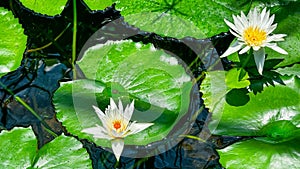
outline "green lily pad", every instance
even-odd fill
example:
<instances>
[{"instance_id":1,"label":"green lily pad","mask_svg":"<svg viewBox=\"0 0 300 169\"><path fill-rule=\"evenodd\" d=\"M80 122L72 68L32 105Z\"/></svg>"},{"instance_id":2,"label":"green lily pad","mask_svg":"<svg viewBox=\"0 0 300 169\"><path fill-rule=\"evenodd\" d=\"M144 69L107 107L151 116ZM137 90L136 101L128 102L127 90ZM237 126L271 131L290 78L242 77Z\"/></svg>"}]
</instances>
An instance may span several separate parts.
<instances>
[{"instance_id":1,"label":"green lily pad","mask_svg":"<svg viewBox=\"0 0 300 169\"><path fill-rule=\"evenodd\" d=\"M290 67L280 68L276 69L276 72L280 73L282 75L288 75L290 76L295 75L299 77L300 77L300 64L294 64L294 65Z\"/></svg>"},{"instance_id":2,"label":"green lily pad","mask_svg":"<svg viewBox=\"0 0 300 169\"><path fill-rule=\"evenodd\" d=\"M90 161L89 156L85 149L82 148L82 144L74 138L61 135L45 145L41 149L37 150L37 141L35 136L31 128L16 128L10 131L2 131L0 135L0 160L1 158L0 168L10 169L23 168L72 168L75 166L79 168L92 168L91 159Z\"/></svg>"},{"instance_id":3,"label":"green lily pad","mask_svg":"<svg viewBox=\"0 0 300 169\"><path fill-rule=\"evenodd\" d=\"M105 45L97 45L90 48L85 52L82 59L77 62L82 71L87 79L78 80L70 82L61 83L61 87L55 92L53 100L57 111L57 117L63 124L69 132L79 137L88 139L103 147L111 147L110 141L103 139L96 139L91 135L81 132L85 128L93 127L97 124L102 126L101 122L94 111L92 105L98 106L103 112L108 105L111 97L116 101L119 97L125 106L135 99L135 109L131 120L139 122L152 122L154 125L136 134L128 136L124 139L125 145L146 145L163 139L168 135L175 125L182 125L177 123L182 117L188 113L196 113L198 110L189 111L190 98L192 87L191 77L179 63L178 59L167 54L164 51L155 49L152 45L145 45L128 41L122 41L120 42L109 42Z\"/></svg>"},{"instance_id":4,"label":"green lily pad","mask_svg":"<svg viewBox=\"0 0 300 169\"><path fill-rule=\"evenodd\" d=\"M111 6L113 3L113 1L111 0L100 0L102 1L96 0L84 0L84 1L88 6L91 10L102 10L106 8L107 7Z\"/></svg>"},{"instance_id":5,"label":"green lily pad","mask_svg":"<svg viewBox=\"0 0 300 169\"><path fill-rule=\"evenodd\" d=\"M121 10L121 13L124 17L126 22L147 31L158 33L165 36L169 36L173 37L180 38L187 36L192 36L198 38L206 38L218 34L222 32L227 32L228 30L224 21L222 20L225 18L231 18L232 13L236 13L219 2L212 1L196 0L151 0L147 1L141 0L120 0L116 1L115 0L117 9Z\"/></svg>"},{"instance_id":6,"label":"green lily pad","mask_svg":"<svg viewBox=\"0 0 300 169\"><path fill-rule=\"evenodd\" d=\"M14 18L13 13L1 7L0 8L0 25L1 29L0 40L1 41L0 46L0 77L5 74L11 71L15 70L20 66L22 58L23 58L23 53L25 50L27 37L24 35L24 31L21 25L19 24L18 19Z\"/></svg>"},{"instance_id":7,"label":"green lily pad","mask_svg":"<svg viewBox=\"0 0 300 169\"><path fill-rule=\"evenodd\" d=\"M247 71L246 73L244 69L240 69L234 68L230 70L226 73L226 85L230 88L244 88L250 85L250 81L248 79L249 77Z\"/></svg>"},{"instance_id":8,"label":"green lily pad","mask_svg":"<svg viewBox=\"0 0 300 169\"><path fill-rule=\"evenodd\" d=\"M61 13L63 10L67 2L67 0L58 0L54 1L48 0L20 0L21 3L28 8L38 13L45 14L51 16L57 15Z\"/></svg>"},{"instance_id":9,"label":"green lily pad","mask_svg":"<svg viewBox=\"0 0 300 169\"><path fill-rule=\"evenodd\" d=\"M300 29L297 23L299 23L300 21L300 10L298 7L300 4L299 2L291 2L287 5L285 5L278 7L279 6L274 7L276 11L275 16L275 23L278 23L278 25L274 32L276 34L287 34L287 37L284 37L285 41L276 43L282 48L285 49L288 53L288 55L283 55L279 53L267 48L266 53L268 54L268 58L281 58L285 60L282 62L277 66L275 67L280 67L288 65L292 65L294 63L299 63L300 57L299 52L300 54L300 50L298 46L300 46Z\"/></svg>"},{"instance_id":10,"label":"green lily pad","mask_svg":"<svg viewBox=\"0 0 300 169\"><path fill-rule=\"evenodd\" d=\"M156 50L152 44L145 45L128 41L121 41L117 42L110 42L105 45L99 45L89 48L84 54L83 58L77 62L87 79L94 79L106 83L117 82L130 94L147 102L159 107L165 108L169 110L179 112L182 108L183 102L188 103L184 101L182 93L187 92L182 89L188 89L192 87L191 77L180 63L181 61L177 58L169 55L162 50Z\"/></svg>"},{"instance_id":11,"label":"green lily pad","mask_svg":"<svg viewBox=\"0 0 300 169\"><path fill-rule=\"evenodd\" d=\"M299 127L299 118L300 106L299 102L300 98L300 79L297 77L287 77L283 76L282 79L287 86L279 85L265 87L263 91L255 95L252 92L248 93L250 101L243 106L234 106L227 103L225 97L227 91L232 89L225 86L226 90L220 91L220 88L224 88L224 84L220 83L210 88L204 88L201 90L204 94L203 96L205 105L209 108L212 113L212 122L208 125L213 134L240 136L263 136L270 137L274 131L269 127L266 126L281 120L289 120L295 127ZM209 78L204 80L203 84L206 85L214 82L210 80L224 74L224 72L209 72ZM230 99L240 101L239 95L231 95L235 98ZM210 93L216 93L215 95L219 94L216 100ZM208 102L205 100L211 100L215 99L215 102ZM284 135L281 139L287 139ZM286 131L283 133L289 134ZM218 109L214 108L218 106Z\"/></svg>"},{"instance_id":12,"label":"green lily pad","mask_svg":"<svg viewBox=\"0 0 300 169\"><path fill-rule=\"evenodd\" d=\"M241 168L246 169L261 168L284 169L291 169L291 168L295 169L300 167L299 160L300 162L300 146L298 145L300 141L300 137L294 139L287 142L276 144L272 144L263 142L253 139L236 143L218 151L220 158L220 163L226 168L233 169L237 169Z\"/></svg>"}]
</instances>

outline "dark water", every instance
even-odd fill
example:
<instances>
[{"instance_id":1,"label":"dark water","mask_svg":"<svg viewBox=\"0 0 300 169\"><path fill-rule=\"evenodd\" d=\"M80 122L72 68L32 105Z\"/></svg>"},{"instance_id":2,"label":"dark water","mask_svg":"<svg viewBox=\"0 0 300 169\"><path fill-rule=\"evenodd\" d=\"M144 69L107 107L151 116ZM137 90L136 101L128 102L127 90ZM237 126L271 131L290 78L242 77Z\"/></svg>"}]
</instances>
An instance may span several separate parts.
<instances>
[{"instance_id":1,"label":"dark water","mask_svg":"<svg viewBox=\"0 0 300 169\"><path fill-rule=\"evenodd\" d=\"M72 67L70 63L72 50L73 4L69 0L67 6L61 14L53 17L38 14L26 8L17 0L7 1L1 0L0 6L11 10L22 25L28 38L26 51L24 52L22 64L19 69L6 75L1 78L1 82L7 86L14 93L20 97L34 109L57 134L68 133L56 118L52 98L53 94L59 86L59 82L72 80ZM114 6L108 8L103 11L95 11L91 12L82 1L77 0L78 22L77 56L88 38L101 28L103 34L99 35L101 38L95 41L95 43L104 43L108 40L130 39L136 42L151 43L156 47L163 49L174 54L182 59L187 64L191 64L197 57L201 58L190 68L195 78L203 79L202 72L208 69L220 69L224 67L226 69L230 67L230 63L226 60L219 61L218 57L229 45L233 38L230 34L224 33L211 38L202 40L191 38L177 39L169 37L163 37L154 33L144 32L125 23L119 11L115 10ZM219 157L215 149L226 146L241 138L214 136L211 137L206 125L209 120L209 113L205 108L198 116L189 134L207 139L206 142L186 138L176 146L164 153L159 155L143 159L122 158L120 164L116 167L114 155L86 140L80 140L88 151L92 159L94 168L144 168L142 169L154 168L223 168L218 162ZM39 142L39 148L54 138L44 130L40 121L21 105L4 89L0 87L0 124L1 128L10 129L17 126L32 126ZM49 43L52 42L50 46L41 50L36 51L32 50ZM56 41L52 41L60 34L62 34ZM197 84L201 89L201 79ZM201 92L197 95L201 98Z\"/></svg>"}]
</instances>

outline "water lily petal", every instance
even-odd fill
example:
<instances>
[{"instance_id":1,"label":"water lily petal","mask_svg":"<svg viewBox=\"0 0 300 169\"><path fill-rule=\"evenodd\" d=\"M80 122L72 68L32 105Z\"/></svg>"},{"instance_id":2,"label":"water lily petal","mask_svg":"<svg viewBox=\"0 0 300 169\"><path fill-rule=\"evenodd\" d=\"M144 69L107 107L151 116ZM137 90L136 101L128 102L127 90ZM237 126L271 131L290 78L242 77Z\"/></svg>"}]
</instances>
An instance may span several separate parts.
<instances>
[{"instance_id":1,"label":"water lily petal","mask_svg":"<svg viewBox=\"0 0 300 169\"><path fill-rule=\"evenodd\" d=\"M129 135L137 133L155 124L153 123L138 123L132 122L134 123L131 123L129 127L130 132L131 133L127 135Z\"/></svg>"},{"instance_id":2,"label":"water lily petal","mask_svg":"<svg viewBox=\"0 0 300 169\"><path fill-rule=\"evenodd\" d=\"M235 36L239 38L240 39L242 39L242 36L238 34L232 30L230 29L229 31Z\"/></svg>"},{"instance_id":3,"label":"water lily petal","mask_svg":"<svg viewBox=\"0 0 300 169\"><path fill-rule=\"evenodd\" d=\"M288 36L285 34L275 34L271 36L268 36L267 41L266 39L267 44L268 42L277 41L284 41L283 37Z\"/></svg>"},{"instance_id":4,"label":"water lily petal","mask_svg":"<svg viewBox=\"0 0 300 169\"><path fill-rule=\"evenodd\" d=\"M108 140L112 139L107 133L107 132L103 127L99 126L95 127L93 127L84 129L81 131L88 134L92 134L93 136L93 137L97 138L108 139Z\"/></svg>"},{"instance_id":5,"label":"water lily petal","mask_svg":"<svg viewBox=\"0 0 300 169\"><path fill-rule=\"evenodd\" d=\"M106 114L105 114L97 107L93 105L92 107L93 107L98 117L101 121L102 125L107 129L109 129L109 127L107 125L107 119Z\"/></svg>"},{"instance_id":6,"label":"water lily petal","mask_svg":"<svg viewBox=\"0 0 300 169\"><path fill-rule=\"evenodd\" d=\"M134 111L134 100L133 100L130 105L127 105L124 112L124 116L128 119L131 119L132 115Z\"/></svg>"},{"instance_id":7,"label":"water lily petal","mask_svg":"<svg viewBox=\"0 0 300 169\"><path fill-rule=\"evenodd\" d=\"M240 32L239 31L234 24L233 24L225 19L224 18L225 23L233 30L236 32Z\"/></svg>"},{"instance_id":8,"label":"water lily petal","mask_svg":"<svg viewBox=\"0 0 300 169\"><path fill-rule=\"evenodd\" d=\"M249 26L249 22L245 14L241 11L241 15L240 18L243 24L244 24L244 28L248 27ZM242 31L242 30L241 29L241 31Z\"/></svg>"},{"instance_id":9,"label":"water lily petal","mask_svg":"<svg viewBox=\"0 0 300 169\"><path fill-rule=\"evenodd\" d=\"M243 24L243 23L238 19L239 18L233 15L234 23L235 27L237 28L237 32L240 33L242 33L239 31L244 29Z\"/></svg>"},{"instance_id":10,"label":"water lily petal","mask_svg":"<svg viewBox=\"0 0 300 169\"><path fill-rule=\"evenodd\" d=\"M276 28L277 27L277 23L275 24L274 24L266 29L267 33L268 34L272 33Z\"/></svg>"},{"instance_id":11,"label":"water lily petal","mask_svg":"<svg viewBox=\"0 0 300 169\"><path fill-rule=\"evenodd\" d=\"M260 74L262 75L264 65L265 57L265 52L264 48L260 48L259 50L255 51L255 50L253 51L255 63L256 63L257 69L259 73Z\"/></svg>"},{"instance_id":12,"label":"water lily petal","mask_svg":"<svg viewBox=\"0 0 300 169\"><path fill-rule=\"evenodd\" d=\"M261 29L265 30L267 27L268 26L266 26L269 20L270 12L270 10L268 10L262 19L261 26L260 25Z\"/></svg>"},{"instance_id":13,"label":"water lily petal","mask_svg":"<svg viewBox=\"0 0 300 169\"><path fill-rule=\"evenodd\" d=\"M118 102L119 107L117 108L119 108L119 112L122 113L123 111L123 105L120 99L119 100L119 104Z\"/></svg>"},{"instance_id":14,"label":"water lily petal","mask_svg":"<svg viewBox=\"0 0 300 169\"><path fill-rule=\"evenodd\" d=\"M242 48L243 44L240 44L236 41L233 45L228 48L220 57L221 58L228 56L231 54L236 52Z\"/></svg>"},{"instance_id":15,"label":"water lily petal","mask_svg":"<svg viewBox=\"0 0 300 169\"><path fill-rule=\"evenodd\" d=\"M105 115L98 107L97 107L93 105L92 106L94 109L96 113L100 120L101 119L106 116Z\"/></svg>"},{"instance_id":16,"label":"water lily petal","mask_svg":"<svg viewBox=\"0 0 300 169\"><path fill-rule=\"evenodd\" d=\"M110 99L110 108L113 110L119 110L114 101L111 97Z\"/></svg>"},{"instance_id":17,"label":"water lily petal","mask_svg":"<svg viewBox=\"0 0 300 169\"><path fill-rule=\"evenodd\" d=\"M254 46L252 47L254 51L258 51L261 47L262 46Z\"/></svg>"},{"instance_id":18,"label":"water lily petal","mask_svg":"<svg viewBox=\"0 0 300 169\"><path fill-rule=\"evenodd\" d=\"M275 18L275 17L274 13L269 19L267 23L265 24L265 28L267 28L271 26Z\"/></svg>"},{"instance_id":19,"label":"water lily petal","mask_svg":"<svg viewBox=\"0 0 300 169\"><path fill-rule=\"evenodd\" d=\"M115 139L111 140L112 145L112 149L115 156L118 162L119 160L121 155L124 147L124 140L122 139Z\"/></svg>"},{"instance_id":20,"label":"water lily petal","mask_svg":"<svg viewBox=\"0 0 300 169\"><path fill-rule=\"evenodd\" d=\"M261 23L263 23L266 13L266 7L262 10L261 15Z\"/></svg>"},{"instance_id":21,"label":"water lily petal","mask_svg":"<svg viewBox=\"0 0 300 169\"><path fill-rule=\"evenodd\" d=\"M287 55L289 53L287 52L283 49L278 46L277 45L277 44L272 43L268 43L266 46L274 50L279 53Z\"/></svg>"},{"instance_id":22,"label":"water lily petal","mask_svg":"<svg viewBox=\"0 0 300 169\"><path fill-rule=\"evenodd\" d=\"M249 46L247 46L243 48L239 53L239 54L243 54L247 52L251 47Z\"/></svg>"}]
</instances>

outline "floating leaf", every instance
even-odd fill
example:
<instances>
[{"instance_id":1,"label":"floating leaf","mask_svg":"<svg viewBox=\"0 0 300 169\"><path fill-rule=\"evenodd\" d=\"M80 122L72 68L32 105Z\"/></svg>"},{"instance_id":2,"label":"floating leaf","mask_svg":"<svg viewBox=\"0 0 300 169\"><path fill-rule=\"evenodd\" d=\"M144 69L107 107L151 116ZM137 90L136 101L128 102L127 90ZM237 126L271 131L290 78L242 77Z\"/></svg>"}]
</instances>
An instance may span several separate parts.
<instances>
[{"instance_id":1,"label":"floating leaf","mask_svg":"<svg viewBox=\"0 0 300 169\"><path fill-rule=\"evenodd\" d=\"M180 38L187 36L193 36L197 38L207 38L222 32L227 32L228 30L223 19L226 18L230 18L233 12L222 4L218 2L212 1L196 0L152 0L148 1L140 0L120 0L116 2L116 7L121 10L121 14L125 17L125 21L126 21L135 26L141 28L146 31L152 32L156 32L163 35L168 36Z\"/></svg>"},{"instance_id":2,"label":"floating leaf","mask_svg":"<svg viewBox=\"0 0 300 169\"><path fill-rule=\"evenodd\" d=\"M236 143L218 151L220 155L220 163L227 168L273 168L278 169L299 168L298 162L300 158L299 153L299 146L296 145L300 138L300 106L299 102L300 98L300 79L297 77L289 77L285 76L281 77L286 86L280 85L265 87L261 93L255 94L243 88L239 89L232 89L225 85L224 71L216 71L212 72L208 72L206 77L203 82L201 90L203 93L204 104L209 108L212 115L212 120L209 124L209 128L213 134L235 136L253 136L256 138ZM244 106L239 103L243 101L243 94L229 94L234 90L245 90L250 99Z\"/></svg>"},{"instance_id":3,"label":"floating leaf","mask_svg":"<svg viewBox=\"0 0 300 169\"><path fill-rule=\"evenodd\" d=\"M87 79L61 83L61 87L55 92L54 99L55 107L57 111L57 116L69 132L79 137L88 139L103 147L111 147L110 140L100 139L96 139L91 135L82 132L83 129L93 127L97 124L102 126L101 122L94 111L92 105L99 106L103 112L109 103L109 98L121 99L124 105L129 104L131 100L135 99L135 110L131 120L139 122L152 122L154 125L138 133L125 138L125 145L146 145L156 141L160 141L167 137L171 130L176 126L180 125L179 134L184 134L182 130L185 130L191 118L184 121L185 124L176 124L185 114L188 118L198 111L199 106L195 100L194 109L190 107L190 95L197 94L197 90L192 92L192 78L185 70L178 59L167 54L164 51L155 49L152 45L145 45L128 41L122 41L120 42L109 42L104 45L97 45L90 48L85 52L78 64Z\"/></svg>"},{"instance_id":4,"label":"floating leaf","mask_svg":"<svg viewBox=\"0 0 300 169\"><path fill-rule=\"evenodd\" d=\"M300 29L298 24L300 21L300 10L298 7L300 4L299 0L298 2L291 2L287 5L283 5L279 7L277 6L274 7L276 11L275 16L276 14L275 20L278 24L278 26L274 32L275 34L279 33L283 34L287 34L287 37L284 37L285 41L277 43L279 44L277 45L284 49L288 52L288 55L283 55L279 53L272 50L267 49L266 52L268 54L268 58L281 58L285 60L276 67L280 67L293 64L298 62L299 64L300 57L299 53L300 53L298 46L300 46L300 33L299 35Z\"/></svg>"},{"instance_id":5,"label":"floating leaf","mask_svg":"<svg viewBox=\"0 0 300 169\"><path fill-rule=\"evenodd\" d=\"M102 1L96 0L84 0L84 1L88 6L91 10L102 10L106 8L107 7L111 6L113 4L112 0L100 0Z\"/></svg>"},{"instance_id":6,"label":"floating leaf","mask_svg":"<svg viewBox=\"0 0 300 169\"><path fill-rule=\"evenodd\" d=\"M209 127L212 129L214 134L237 136L260 136L264 135L261 130L267 125L276 121L285 120L291 121L296 127L299 127L298 123L294 118L299 118L300 106L299 102L300 98L300 90L299 86L300 80L298 77L281 77L286 85L287 86L279 85L265 87L263 91L255 95L251 92L249 93L250 101L243 106L238 106L240 107L230 105L221 97L218 101L212 102L205 102L212 97L206 93L220 93L218 88L224 88L224 84L218 84L208 90L204 87L202 91L205 103L210 109L212 113L212 122ZM232 95L231 100L238 102L240 98L238 95ZM223 72L213 72L210 76L216 76L215 74L223 75ZM212 109L215 107L220 107L217 109ZM203 82L206 84L210 82ZM223 91L220 95L225 93Z\"/></svg>"},{"instance_id":7,"label":"floating leaf","mask_svg":"<svg viewBox=\"0 0 300 169\"><path fill-rule=\"evenodd\" d=\"M162 50L157 50L151 45L143 45L139 43L134 43L130 41L121 41L119 42L115 42L107 43L107 45L99 45L92 47L86 51L82 59L78 63L83 72L88 79L94 79L106 83L117 82L130 94L145 101L157 106L178 112L181 111L183 98L182 94L183 90L192 87L191 76L187 74L183 66L178 59L179 58L171 57Z\"/></svg>"},{"instance_id":8,"label":"floating leaf","mask_svg":"<svg viewBox=\"0 0 300 169\"><path fill-rule=\"evenodd\" d=\"M88 154L85 149L82 148L82 144L74 138L61 135L45 145L41 149L37 150L37 141L35 136L31 128L16 128L10 131L3 131L0 135L0 160L1 158L0 168L12 169L21 168L60 168L64 169L77 167L80 168L92 168L91 161Z\"/></svg>"},{"instance_id":9,"label":"floating leaf","mask_svg":"<svg viewBox=\"0 0 300 169\"><path fill-rule=\"evenodd\" d=\"M230 88L242 88L246 87L250 85L250 81L248 79L249 77L247 73L244 69L240 68L241 69L234 68L230 70L226 73L226 85Z\"/></svg>"},{"instance_id":10,"label":"floating leaf","mask_svg":"<svg viewBox=\"0 0 300 169\"><path fill-rule=\"evenodd\" d=\"M18 22L18 19L14 18L13 13L1 7L0 8L0 25L1 29L0 40L1 41L0 46L0 77L4 74L5 74L16 69L20 66L24 50L25 50L26 40L26 36L24 35L24 31L22 27Z\"/></svg>"},{"instance_id":11,"label":"floating leaf","mask_svg":"<svg viewBox=\"0 0 300 169\"><path fill-rule=\"evenodd\" d=\"M246 169L261 168L284 169L291 169L291 168L295 169L300 167L299 160L300 162L300 146L298 145L300 141L300 137L297 138L284 143L276 144L272 144L263 142L253 139L236 143L218 151L220 158L220 163L226 168L233 169L237 169L241 168Z\"/></svg>"},{"instance_id":12,"label":"floating leaf","mask_svg":"<svg viewBox=\"0 0 300 169\"><path fill-rule=\"evenodd\" d=\"M58 0L54 1L50 0L20 0L21 3L28 8L38 13L45 14L51 16L57 15L61 13L63 10L67 2L67 0Z\"/></svg>"},{"instance_id":13,"label":"floating leaf","mask_svg":"<svg viewBox=\"0 0 300 169\"><path fill-rule=\"evenodd\" d=\"M290 76L295 75L299 77L300 77L300 64L296 64L291 67L280 68L276 69L276 72L280 73L282 75L288 75Z\"/></svg>"}]
</instances>

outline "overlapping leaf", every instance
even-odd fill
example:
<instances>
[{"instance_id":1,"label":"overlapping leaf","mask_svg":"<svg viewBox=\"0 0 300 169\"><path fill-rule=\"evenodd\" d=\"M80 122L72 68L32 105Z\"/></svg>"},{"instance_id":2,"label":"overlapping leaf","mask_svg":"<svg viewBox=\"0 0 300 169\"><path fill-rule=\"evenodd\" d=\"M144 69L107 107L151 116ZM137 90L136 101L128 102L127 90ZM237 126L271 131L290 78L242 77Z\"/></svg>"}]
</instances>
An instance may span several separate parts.
<instances>
[{"instance_id":1,"label":"overlapping leaf","mask_svg":"<svg viewBox=\"0 0 300 169\"><path fill-rule=\"evenodd\" d=\"M246 169L260 168L285 169L289 169L293 168L295 169L300 167L299 162L300 158L299 151L300 153L300 148L298 145L300 138L297 138L288 142L279 144L270 144L252 139L252 140L243 141L229 146L223 149L218 151L220 155L220 163L226 168L237 169L241 168Z\"/></svg>"},{"instance_id":2,"label":"overlapping leaf","mask_svg":"<svg viewBox=\"0 0 300 169\"><path fill-rule=\"evenodd\" d=\"M58 113L57 117L66 127L68 131L80 137L89 139L102 146L110 147L110 141L102 139L96 139L85 133L80 131L85 128L93 127L97 124L102 125L91 105L99 106L103 111L108 106L110 96L116 100L120 98L125 105L131 102L129 101L135 99L135 109L132 119L138 122L154 122L153 126L143 131L125 138L125 144L136 145L144 145L164 139L184 114L197 112L188 112L192 84L190 75L188 75L178 59L167 54L164 51L155 49L152 45L143 45L139 43L134 43L130 41L124 41L120 42L108 43L105 45L99 45L89 48L85 53L82 59L77 63L80 67L87 79L64 83L61 86L56 92L54 98L54 102Z\"/></svg>"},{"instance_id":3,"label":"overlapping leaf","mask_svg":"<svg viewBox=\"0 0 300 169\"><path fill-rule=\"evenodd\" d=\"M23 58L23 53L25 49L26 41L26 36L24 35L24 31L22 27L18 22L18 19L14 18L12 12L0 7L0 25L1 29L0 40L1 41L0 46L0 77L4 74L14 70L18 68L20 66L22 58Z\"/></svg>"},{"instance_id":4,"label":"overlapping leaf","mask_svg":"<svg viewBox=\"0 0 300 169\"><path fill-rule=\"evenodd\" d=\"M31 128L16 128L10 131L3 131L0 135L0 160L1 158L0 168L11 169L34 168L60 168L65 169L77 167L82 168L88 169L92 168L91 161L88 154L85 149L82 148L82 145L79 141L72 137L60 136L51 142L44 145L41 149L37 150L37 141L35 136Z\"/></svg>"},{"instance_id":5,"label":"overlapping leaf","mask_svg":"<svg viewBox=\"0 0 300 169\"><path fill-rule=\"evenodd\" d=\"M67 0L58 0L54 1L48 0L20 0L21 3L28 8L38 13L45 14L51 16L57 15L61 13L63 10L67 2Z\"/></svg>"},{"instance_id":6,"label":"overlapping leaf","mask_svg":"<svg viewBox=\"0 0 300 169\"><path fill-rule=\"evenodd\" d=\"M288 120L293 122L298 127L294 119L299 116L300 108L299 102L300 98L299 77L281 77L286 85L287 86L280 85L265 87L263 91L255 95L251 92L246 94L251 98L244 106L236 106L228 104L226 95L230 88L221 83L211 86L211 88L203 87L202 91L206 106L208 107L212 113L212 121L210 125L211 129L217 128L211 132L215 134L227 135L242 136L258 136L261 128L269 123L279 120ZM210 85L212 78L224 74L224 72L210 72L207 79L203 81L203 86ZM241 100L242 95L232 95L231 100L238 102ZM213 103L208 101L214 99L216 100ZM213 97L213 95L219 95L219 97ZM214 109L214 107L219 107L219 109ZM225 90L220 91L221 87Z\"/></svg>"},{"instance_id":7,"label":"overlapping leaf","mask_svg":"<svg viewBox=\"0 0 300 169\"><path fill-rule=\"evenodd\" d=\"M221 3L213 1L196 0L152 0L148 1L138 0L134 0L130 1L126 0L115 1L117 4L117 8L121 10L121 14L125 17L125 21L129 22L129 23L146 31L155 32L167 36L175 37L180 38L187 36L192 36L196 38L205 38L210 37L219 33L228 31L227 27L223 20L225 18L230 18L233 11L225 6Z\"/></svg>"}]
</instances>

